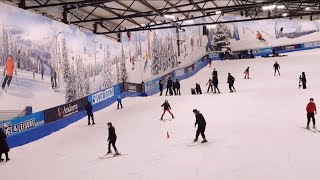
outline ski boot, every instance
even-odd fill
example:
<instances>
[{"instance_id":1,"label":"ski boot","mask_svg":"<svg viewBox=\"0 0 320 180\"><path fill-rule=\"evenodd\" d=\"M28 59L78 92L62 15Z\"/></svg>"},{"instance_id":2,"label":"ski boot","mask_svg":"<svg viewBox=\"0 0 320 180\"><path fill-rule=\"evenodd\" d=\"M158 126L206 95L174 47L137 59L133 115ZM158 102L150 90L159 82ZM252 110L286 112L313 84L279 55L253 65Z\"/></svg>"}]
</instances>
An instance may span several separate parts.
<instances>
[{"instance_id":1,"label":"ski boot","mask_svg":"<svg viewBox=\"0 0 320 180\"><path fill-rule=\"evenodd\" d=\"M201 143L206 143L208 141L205 139L204 138L202 142L201 140Z\"/></svg>"},{"instance_id":2,"label":"ski boot","mask_svg":"<svg viewBox=\"0 0 320 180\"><path fill-rule=\"evenodd\" d=\"M174 119L174 116L172 114L172 119Z\"/></svg>"},{"instance_id":3,"label":"ski boot","mask_svg":"<svg viewBox=\"0 0 320 180\"><path fill-rule=\"evenodd\" d=\"M161 120L163 120L163 116L161 116Z\"/></svg>"},{"instance_id":4,"label":"ski boot","mask_svg":"<svg viewBox=\"0 0 320 180\"><path fill-rule=\"evenodd\" d=\"M4 159L0 158L0 162L4 161Z\"/></svg>"},{"instance_id":5,"label":"ski boot","mask_svg":"<svg viewBox=\"0 0 320 180\"><path fill-rule=\"evenodd\" d=\"M193 142L197 142L198 140L199 139L194 139Z\"/></svg>"},{"instance_id":6,"label":"ski boot","mask_svg":"<svg viewBox=\"0 0 320 180\"><path fill-rule=\"evenodd\" d=\"M95 125L94 121L92 124L93 125Z\"/></svg>"},{"instance_id":7,"label":"ski boot","mask_svg":"<svg viewBox=\"0 0 320 180\"><path fill-rule=\"evenodd\" d=\"M6 162L10 161L10 158L8 158L7 157Z\"/></svg>"},{"instance_id":8,"label":"ski boot","mask_svg":"<svg viewBox=\"0 0 320 180\"><path fill-rule=\"evenodd\" d=\"M307 126L306 129L310 130L309 126Z\"/></svg>"},{"instance_id":9,"label":"ski boot","mask_svg":"<svg viewBox=\"0 0 320 180\"><path fill-rule=\"evenodd\" d=\"M313 125L313 129L316 129L316 127L317 126Z\"/></svg>"},{"instance_id":10,"label":"ski boot","mask_svg":"<svg viewBox=\"0 0 320 180\"><path fill-rule=\"evenodd\" d=\"M111 154L113 152L110 150L108 150L107 154Z\"/></svg>"},{"instance_id":11,"label":"ski boot","mask_svg":"<svg viewBox=\"0 0 320 180\"><path fill-rule=\"evenodd\" d=\"M91 123L88 123L88 125L91 125Z\"/></svg>"},{"instance_id":12,"label":"ski boot","mask_svg":"<svg viewBox=\"0 0 320 180\"><path fill-rule=\"evenodd\" d=\"M116 156L121 155L116 149L114 156L115 155Z\"/></svg>"}]
</instances>

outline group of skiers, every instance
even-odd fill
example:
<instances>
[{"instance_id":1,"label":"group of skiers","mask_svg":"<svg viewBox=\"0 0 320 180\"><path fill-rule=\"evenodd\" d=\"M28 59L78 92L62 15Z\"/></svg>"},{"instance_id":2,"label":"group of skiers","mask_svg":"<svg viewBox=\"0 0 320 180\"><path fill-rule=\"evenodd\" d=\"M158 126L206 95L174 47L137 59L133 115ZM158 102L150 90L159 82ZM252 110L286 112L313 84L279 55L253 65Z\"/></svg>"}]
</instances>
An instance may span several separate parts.
<instances>
[{"instance_id":1,"label":"group of skiers","mask_svg":"<svg viewBox=\"0 0 320 180\"><path fill-rule=\"evenodd\" d=\"M168 77L167 81L167 85L166 96L168 95L168 91L170 96L177 95L181 95L180 87L181 89L181 87L179 79L175 79L177 80L174 82L173 81L171 78L172 77ZM159 84L160 96L162 96L163 92L164 84L161 79L160 81L159 79Z\"/></svg>"}]
</instances>

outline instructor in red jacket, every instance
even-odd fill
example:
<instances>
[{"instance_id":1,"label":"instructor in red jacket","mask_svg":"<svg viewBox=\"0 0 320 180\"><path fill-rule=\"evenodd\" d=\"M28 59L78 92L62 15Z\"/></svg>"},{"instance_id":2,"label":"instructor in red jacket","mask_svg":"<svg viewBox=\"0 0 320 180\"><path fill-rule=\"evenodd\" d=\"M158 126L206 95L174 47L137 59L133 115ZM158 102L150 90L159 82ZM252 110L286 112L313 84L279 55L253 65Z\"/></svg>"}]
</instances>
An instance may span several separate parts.
<instances>
[{"instance_id":1,"label":"instructor in red jacket","mask_svg":"<svg viewBox=\"0 0 320 180\"><path fill-rule=\"evenodd\" d=\"M315 114L317 114L316 105L314 102L314 99L312 98L310 98L310 102L308 104L306 108L307 114L307 120L308 118L307 127L305 128L309 129L309 125L311 118L313 123L313 128L316 129L315 124Z\"/></svg>"}]
</instances>

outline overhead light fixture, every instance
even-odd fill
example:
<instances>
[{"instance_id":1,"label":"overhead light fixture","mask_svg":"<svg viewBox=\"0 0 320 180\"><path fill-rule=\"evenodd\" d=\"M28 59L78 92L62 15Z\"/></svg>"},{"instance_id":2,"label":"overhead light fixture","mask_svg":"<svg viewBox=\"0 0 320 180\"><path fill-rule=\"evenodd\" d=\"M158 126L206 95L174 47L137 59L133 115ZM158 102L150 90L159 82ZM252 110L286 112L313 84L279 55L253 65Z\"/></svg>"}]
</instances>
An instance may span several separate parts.
<instances>
[{"instance_id":1,"label":"overhead light fixture","mask_svg":"<svg viewBox=\"0 0 320 180\"><path fill-rule=\"evenodd\" d=\"M215 14L217 15L218 14L222 14L222 11L216 11Z\"/></svg>"},{"instance_id":2,"label":"overhead light fixture","mask_svg":"<svg viewBox=\"0 0 320 180\"><path fill-rule=\"evenodd\" d=\"M216 25L214 24L212 25L208 25L207 28L209 29L216 28Z\"/></svg>"},{"instance_id":3,"label":"overhead light fixture","mask_svg":"<svg viewBox=\"0 0 320 180\"><path fill-rule=\"evenodd\" d=\"M310 7L306 7L305 10L308 11L310 10Z\"/></svg>"},{"instance_id":4,"label":"overhead light fixture","mask_svg":"<svg viewBox=\"0 0 320 180\"><path fill-rule=\"evenodd\" d=\"M194 20L193 22L193 19L187 19L189 20L185 20L184 23L187 24L193 24Z\"/></svg>"},{"instance_id":5,"label":"overhead light fixture","mask_svg":"<svg viewBox=\"0 0 320 180\"><path fill-rule=\"evenodd\" d=\"M279 5L278 4L277 9L285 9L285 5Z\"/></svg>"},{"instance_id":6,"label":"overhead light fixture","mask_svg":"<svg viewBox=\"0 0 320 180\"><path fill-rule=\"evenodd\" d=\"M283 17L287 17L288 15L288 13L283 13L282 15Z\"/></svg>"},{"instance_id":7,"label":"overhead light fixture","mask_svg":"<svg viewBox=\"0 0 320 180\"><path fill-rule=\"evenodd\" d=\"M175 19L175 16L171 15L165 15L163 16L167 19Z\"/></svg>"},{"instance_id":8,"label":"overhead light fixture","mask_svg":"<svg viewBox=\"0 0 320 180\"><path fill-rule=\"evenodd\" d=\"M270 5L266 6L262 6L262 9L266 11L267 10L273 10L278 6L274 5Z\"/></svg>"}]
</instances>

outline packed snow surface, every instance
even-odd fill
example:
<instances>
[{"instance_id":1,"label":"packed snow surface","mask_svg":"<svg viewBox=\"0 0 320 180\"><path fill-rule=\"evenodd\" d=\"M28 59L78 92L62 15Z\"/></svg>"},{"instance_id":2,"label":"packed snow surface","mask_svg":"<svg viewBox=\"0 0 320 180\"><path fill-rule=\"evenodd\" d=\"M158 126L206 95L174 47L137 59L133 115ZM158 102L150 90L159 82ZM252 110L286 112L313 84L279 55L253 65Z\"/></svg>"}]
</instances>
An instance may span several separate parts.
<instances>
[{"instance_id":1,"label":"packed snow surface","mask_svg":"<svg viewBox=\"0 0 320 180\"><path fill-rule=\"evenodd\" d=\"M59 179L94 180L183 180L214 180L316 180L320 179L319 163L320 141L320 134L305 130L306 122L306 114L305 109L310 97L315 98L315 103L320 104L320 70L319 51L312 50L310 55L294 53L287 57L262 59L225 61L213 62L213 68L207 67L192 77L181 82L183 96L176 97L161 97L157 95L150 97L125 98L123 102L124 110L116 110L116 104L95 113L96 126L88 126L85 118L45 138L10 151L11 162L0 164L1 179L10 180L55 180ZM195 118L192 111L195 107L205 116L207 123L206 132L208 143L190 147L186 146L194 139L196 129L194 126ZM211 75L214 66L218 71L221 94L190 95L190 88L195 86L196 82L201 84L203 92L206 92L205 84ZM97 157L104 155L107 150L108 129L106 124L110 121L114 124L118 136L117 145L120 152L127 155L114 158L101 160ZM159 121L162 112L161 105L165 99L169 100L176 119L171 120L169 113L164 117L164 121ZM237 92L230 94L226 83L228 71L236 78L235 85ZM306 72L307 82L307 90L298 89L298 78L302 71ZM281 67L281 76L273 77L273 67L274 61L278 61ZM249 66L252 79L244 80L244 71ZM166 139L168 131L170 138Z\"/></svg>"}]
</instances>

